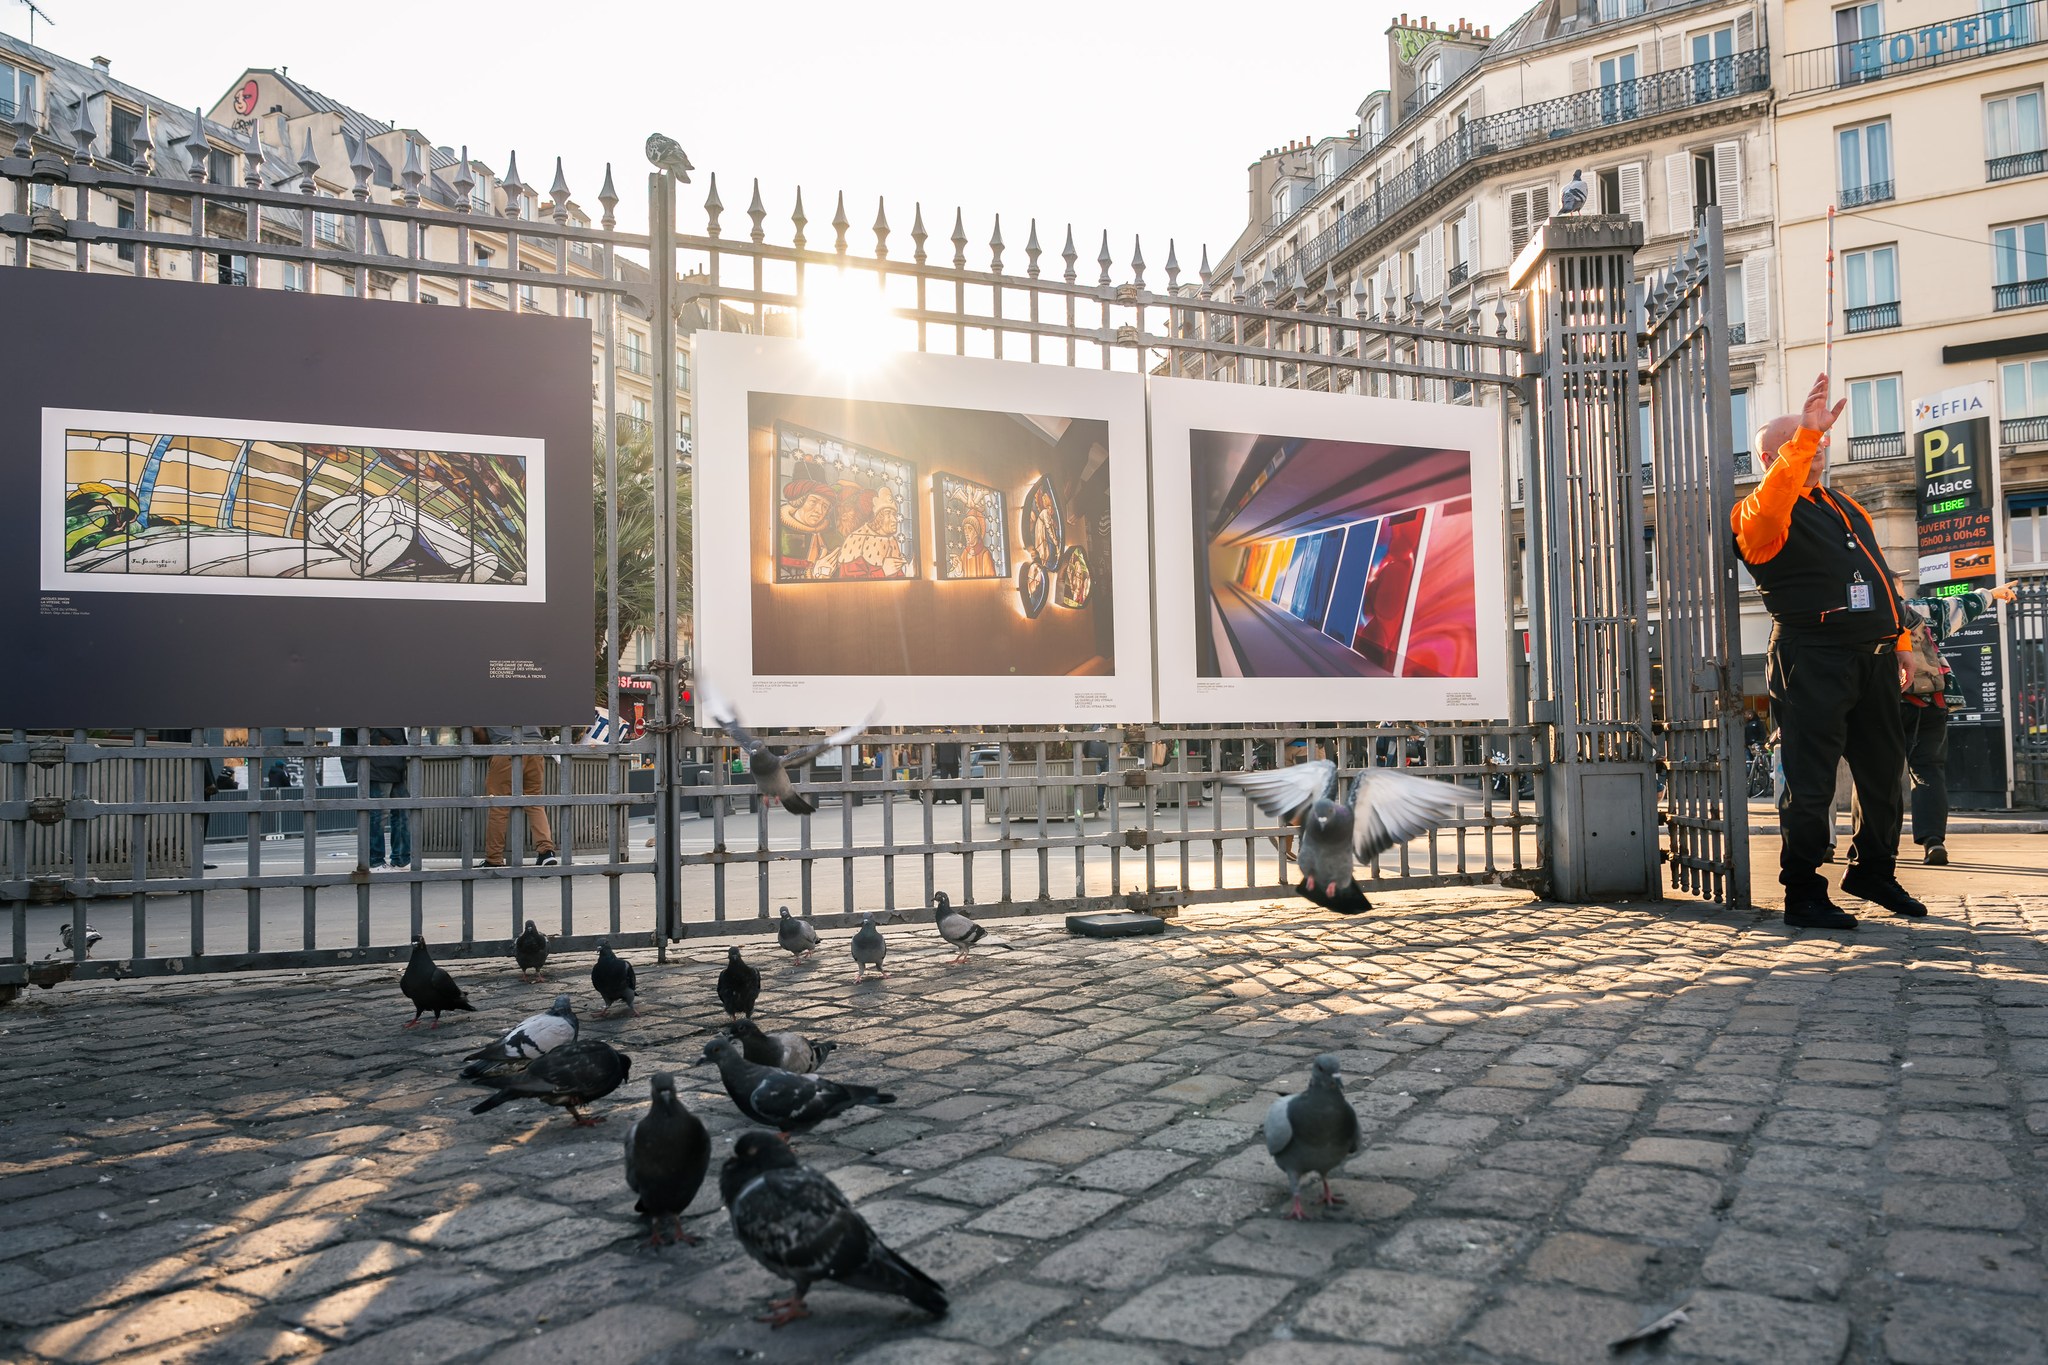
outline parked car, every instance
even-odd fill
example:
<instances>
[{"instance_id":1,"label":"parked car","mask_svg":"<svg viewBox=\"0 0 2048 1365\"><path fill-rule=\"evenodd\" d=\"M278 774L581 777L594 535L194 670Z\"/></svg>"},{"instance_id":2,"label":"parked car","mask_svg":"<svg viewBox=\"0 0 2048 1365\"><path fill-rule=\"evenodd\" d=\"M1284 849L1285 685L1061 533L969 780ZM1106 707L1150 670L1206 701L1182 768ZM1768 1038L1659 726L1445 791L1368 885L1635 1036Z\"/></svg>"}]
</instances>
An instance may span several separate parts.
<instances>
[{"instance_id":1,"label":"parked car","mask_svg":"<svg viewBox=\"0 0 2048 1365\"><path fill-rule=\"evenodd\" d=\"M1001 751L997 746L976 747L968 753L965 763L965 776L973 780L982 780L992 774L1001 776ZM983 788L975 787L969 792L972 799L986 799Z\"/></svg>"}]
</instances>

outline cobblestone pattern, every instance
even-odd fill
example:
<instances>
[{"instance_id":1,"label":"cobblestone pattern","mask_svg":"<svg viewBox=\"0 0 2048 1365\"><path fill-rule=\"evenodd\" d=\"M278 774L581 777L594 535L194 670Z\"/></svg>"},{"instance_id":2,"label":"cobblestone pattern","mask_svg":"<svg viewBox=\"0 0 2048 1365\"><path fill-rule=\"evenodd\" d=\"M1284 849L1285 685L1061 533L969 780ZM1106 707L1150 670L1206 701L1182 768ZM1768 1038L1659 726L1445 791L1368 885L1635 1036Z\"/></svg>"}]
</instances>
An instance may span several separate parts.
<instances>
[{"instance_id":1,"label":"cobblestone pattern","mask_svg":"<svg viewBox=\"0 0 2048 1365\"><path fill-rule=\"evenodd\" d=\"M1103 943L1066 938L1056 920L1005 924L1020 950L949 969L929 928L894 930L889 979L856 987L841 933L810 967L768 962L760 1020L838 1040L829 1072L890 1087L900 1102L837 1120L798 1142L893 1244L950 1288L955 1311L934 1325L900 1303L830 1286L814 1292L815 1317L772 1334L750 1318L781 1285L742 1257L708 1187L689 1221L700 1247L640 1250L617 1145L652 1071L674 1069L723 1150L742 1125L699 1055L723 947L700 943L670 969L641 956L642 1017L585 1024L634 1056L634 1077L593 1131L531 1106L467 1115L477 1091L451 1082L460 1055L552 994L477 964L458 971L481 1013L408 1034L393 969L61 988L0 1014L0 1359L82 1361L606 1361L830 1361L1119 1365L1243 1360L1262 1365L1606 1361L1606 1343L1684 1298L1689 1313L1657 1359L1792 1365L2048 1361L2040 1244L2048 1207L2048 897L1938 901L1926 922L1867 920L1859 935L1788 935L1778 924L1678 907L1553 907L1491 892L1392 896L1374 917L1335 920L1295 902L1191 912L1162 938ZM1306 1226L1281 1222L1286 1193L1257 1132L1266 1106L1324 1050L1339 1053L1368 1143L1334 1184L1349 1202ZM586 964L560 963L589 1017Z\"/></svg>"}]
</instances>

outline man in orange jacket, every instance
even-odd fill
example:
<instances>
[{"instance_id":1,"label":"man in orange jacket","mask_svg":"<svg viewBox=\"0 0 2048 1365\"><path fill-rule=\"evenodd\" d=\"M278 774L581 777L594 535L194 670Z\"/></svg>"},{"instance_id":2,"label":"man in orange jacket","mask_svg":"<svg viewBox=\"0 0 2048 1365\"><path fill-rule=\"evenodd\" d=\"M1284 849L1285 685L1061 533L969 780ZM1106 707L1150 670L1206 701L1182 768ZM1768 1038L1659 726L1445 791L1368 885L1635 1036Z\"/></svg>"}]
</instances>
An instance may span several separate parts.
<instances>
[{"instance_id":1,"label":"man in orange jacket","mask_svg":"<svg viewBox=\"0 0 2048 1365\"><path fill-rule=\"evenodd\" d=\"M1799 417L1777 417L1757 434L1767 473L1754 491L1734 508L1731 520L1738 556L1748 566L1774 622L1767 663L1767 688L1780 731L1785 790L1781 803L1781 881L1785 890L1785 922L1794 927L1853 929L1858 921L1832 903L1819 867L1832 842L1831 805L1839 761L1848 758L1860 811L1853 831L1853 867L1842 877L1841 890L1902 916L1925 916L1926 909L1897 883L1895 869L1903 812L1899 777L1905 764L1896 652L1906 621L1869 515L1856 501L1819 485L1825 462L1822 439L1846 404L1831 404L1826 375L1816 380Z\"/></svg>"}]
</instances>

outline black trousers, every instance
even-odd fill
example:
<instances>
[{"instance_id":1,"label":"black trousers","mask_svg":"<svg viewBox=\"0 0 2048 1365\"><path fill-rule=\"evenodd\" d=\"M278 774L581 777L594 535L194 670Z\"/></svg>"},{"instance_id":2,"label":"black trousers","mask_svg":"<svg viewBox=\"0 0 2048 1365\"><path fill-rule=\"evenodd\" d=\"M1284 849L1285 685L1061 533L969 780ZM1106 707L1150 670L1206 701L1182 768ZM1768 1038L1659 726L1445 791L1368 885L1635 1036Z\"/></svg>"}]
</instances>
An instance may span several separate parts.
<instances>
[{"instance_id":1,"label":"black trousers","mask_svg":"<svg viewBox=\"0 0 2048 1365\"><path fill-rule=\"evenodd\" d=\"M1780 807L1782 836L1780 881L1789 892L1824 892L1827 884L1817 871L1832 841L1832 803L1839 761L1848 759L1858 805L1852 838L1854 862L1868 875L1890 876L1894 871L1903 816L1900 777L1906 761L1896 656L1888 642L1856 646L1812 643L1782 634L1774 634L1767 660L1767 688L1779 727L1786 790Z\"/></svg>"},{"instance_id":2,"label":"black trousers","mask_svg":"<svg viewBox=\"0 0 2048 1365\"><path fill-rule=\"evenodd\" d=\"M1946 770L1948 714L1944 707L1901 704L1901 715L1911 787L1910 796L1913 840L1921 846L1944 842L1949 811Z\"/></svg>"}]
</instances>

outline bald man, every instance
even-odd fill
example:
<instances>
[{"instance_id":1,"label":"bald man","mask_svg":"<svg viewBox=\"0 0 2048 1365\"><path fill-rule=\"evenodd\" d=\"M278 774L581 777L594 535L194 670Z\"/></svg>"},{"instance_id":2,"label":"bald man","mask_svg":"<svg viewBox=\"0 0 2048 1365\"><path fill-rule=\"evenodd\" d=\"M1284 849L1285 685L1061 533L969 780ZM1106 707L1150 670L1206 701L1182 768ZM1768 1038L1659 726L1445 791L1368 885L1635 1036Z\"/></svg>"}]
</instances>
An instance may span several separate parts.
<instances>
[{"instance_id":1,"label":"bald man","mask_svg":"<svg viewBox=\"0 0 2048 1365\"><path fill-rule=\"evenodd\" d=\"M1775 418L1756 435L1768 471L1754 491L1734 508L1731 519L1738 556L1748 566L1774 623L1767 663L1767 687L1780 732L1785 791L1781 801L1781 881L1785 891L1785 922L1795 928L1854 929L1858 921L1830 901L1828 884L1818 869L1832 845L1832 804L1838 763L1847 757L1859 808L1852 837L1852 866L1841 879L1841 891L1907 917L1925 916L1926 909L1897 883L1895 869L1903 812L1899 778L1905 762L1897 652L1906 620L1869 515L1855 500L1819 486L1826 460L1823 438L1846 404L1831 404L1827 376L1816 379L1800 415Z\"/></svg>"}]
</instances>

